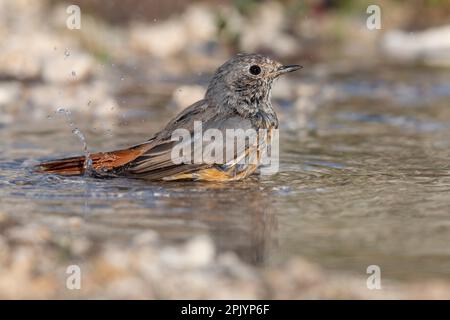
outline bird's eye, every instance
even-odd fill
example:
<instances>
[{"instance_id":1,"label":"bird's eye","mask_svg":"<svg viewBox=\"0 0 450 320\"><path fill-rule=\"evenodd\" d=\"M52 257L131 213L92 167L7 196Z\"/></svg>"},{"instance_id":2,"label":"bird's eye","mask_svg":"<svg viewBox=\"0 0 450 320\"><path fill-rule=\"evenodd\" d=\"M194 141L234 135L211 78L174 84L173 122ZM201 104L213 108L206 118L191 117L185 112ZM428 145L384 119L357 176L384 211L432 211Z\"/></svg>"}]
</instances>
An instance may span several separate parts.
<instances>
[{"instance_id":1,"label":"bird's eye","mask_svg":"<svg viewBox=\"0 0 450 320\"><path fill-rule=\"evenodd\" d=\"M252 65L249 70L251 74L256 75L260 74L261 72L261 68L257 65Z\"/></svg>"}]
</instances>

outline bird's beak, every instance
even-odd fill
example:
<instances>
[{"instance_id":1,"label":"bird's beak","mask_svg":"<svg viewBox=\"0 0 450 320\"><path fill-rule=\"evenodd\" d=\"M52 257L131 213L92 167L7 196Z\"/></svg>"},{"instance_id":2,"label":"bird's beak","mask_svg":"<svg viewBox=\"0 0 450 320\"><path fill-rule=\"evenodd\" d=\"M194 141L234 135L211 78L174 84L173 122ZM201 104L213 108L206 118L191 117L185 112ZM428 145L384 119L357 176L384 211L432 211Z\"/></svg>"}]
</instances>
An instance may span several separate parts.
<instances>
[{"instance_id":1,"label":"bird's beak","mask_svg":"<svg viewBox=\"0 0 450 320\"><path fill-rule=\"evenodd\" d=\"M277 71L277 76L287 73L295 71L300 69L303 68L302 66L298 65L286 65L279 67Z\"/></svg>"}]
</instances>

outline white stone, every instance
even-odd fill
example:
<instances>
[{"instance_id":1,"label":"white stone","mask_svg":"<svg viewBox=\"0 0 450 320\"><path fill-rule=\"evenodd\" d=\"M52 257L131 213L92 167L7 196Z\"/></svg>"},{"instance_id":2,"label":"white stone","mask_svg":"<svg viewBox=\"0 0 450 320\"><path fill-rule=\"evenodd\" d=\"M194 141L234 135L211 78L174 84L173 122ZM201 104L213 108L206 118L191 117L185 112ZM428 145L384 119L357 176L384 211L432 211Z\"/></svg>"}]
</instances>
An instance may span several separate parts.
<instances>
[{"instance_id":1,"label":"white stone","mask_svg":"<svg viewBox=\"0 0 450 320\"><path fill-rule=\"evenodd\" d=\"M137 24L130 27L130 43L131 47L145 52L161 58L178 53L182 48L186 46L188 41L183 24L175 20L169 20L153 25Z\"/></svg>"},{"instance_id":2,"label":"white stone","mask_svg":"<svg viewBox=\"0 0 450 320\"><path fill-rule=\"evenodd\" d=\"M176 105L178 109L183 109L200 100L203 99L207 88L197 85L187 85L185 86L181 86L174 91L172 96L172 100Z\"/></svg>"},{"instance_id":3,"label":"white stone","mask_svg":"<svg viewBox=\"0 0 450 320\"><path fill-rule=\"evenodd\" d=\"M242 50L248 52L255 52L261 49L269 49L280 55L288 55L296 52L299 48L299 42L293 37L283 32L283 29L285 25L285 20L282 6L278 3L272 2L268 2L258 7L258 10L254 16L252 16L242 29L242 33L240 39L240 45Z\"/></svg>"},{"instance_id":4,"label":"white stone","mask_svg":"<svg viewBox=\"0 0 450 320\"><path fill-rule=\"evenodd\" d=\"M92 58L88 55L84 53L68 49L69 55L63 54L59 54L55 57L50 57L44 61L42 74L45 81L53 83L63 82L76 82L84 80L90 75L92 75L94 63Z\"/></svg>"},{"instance_id":5,"label":"white stone","mask_svg":"<svg viewBox=\"0 0 450 320\"><path fill-rule=\"evenodd\" d=\"M0 82L0 110L4 109L5 110L11 105L18 102L22 89L22 85L18 82Z\"/></svg>"},{"instance_id":6,"label":"white stone","mask_svg":"<svg viewBox=\"0 0 450 320\"><path fill-rule=\"evenodd\" d=\"M183 19L185 26L186 35L189 39L189 41L200 42L205 42L210 40L214 38L217 33L217 26L214 15L211 10L207 7L202 5L194 5L189 7L183 15Z\"/></svg>"},{"instance_id":7,"label":"white stone","mask_svg":"<svg viewBox=\"0 0 450 320\"><path fill-rule=\"evenodd\" d=\"M381 48L386 55L397 60L407 62L414 62L421 61L428 65L446 66L450 66L450 25L430 29L419 32L409 33L399 30L388 31L383 38L381 44Z\"/></svg>"}]
</instances>

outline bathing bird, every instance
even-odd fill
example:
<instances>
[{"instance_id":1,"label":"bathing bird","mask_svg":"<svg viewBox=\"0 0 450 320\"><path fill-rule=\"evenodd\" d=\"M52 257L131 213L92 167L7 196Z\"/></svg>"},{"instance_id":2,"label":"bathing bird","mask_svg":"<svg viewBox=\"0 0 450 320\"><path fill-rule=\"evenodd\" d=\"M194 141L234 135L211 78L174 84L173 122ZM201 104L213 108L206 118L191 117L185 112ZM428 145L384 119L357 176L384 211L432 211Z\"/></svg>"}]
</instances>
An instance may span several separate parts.
<instances>
[{"instance_id":1,"label":"bathing bird","mask_svg":"<svg viewBox=\"0 0 450 320\"><path fill-rule=\"evenodd\" d=\"M263 158L274 141L273 134L278 128L278 119L271 103L271 91L274 80L287 73L300 69L301 65L284 65L263 55L241 53L231 58L218 68L211 80L203 99L189 106L173 118L163 129L152 136L149 140L125 149L95 153L89 155L55 160L40 163L36 168L38 172L63 175L81 175L88 174L100 177L113 177L117 176L141 178L157 180L231 181L243 179L254 173L261 164ZM245 143L237 144L235 136L228 135L228 131L235 132L257 132L256 139L246 138ZM206 149L214 160L202 158ZM205 134L199 135L194 131L200 127ZM210 134L206 140L204 136L209 129ZM207 147L211 142L215 143L214 148ZM190 136L184 139L180 133Z\"/></svg>"}]
</instances>

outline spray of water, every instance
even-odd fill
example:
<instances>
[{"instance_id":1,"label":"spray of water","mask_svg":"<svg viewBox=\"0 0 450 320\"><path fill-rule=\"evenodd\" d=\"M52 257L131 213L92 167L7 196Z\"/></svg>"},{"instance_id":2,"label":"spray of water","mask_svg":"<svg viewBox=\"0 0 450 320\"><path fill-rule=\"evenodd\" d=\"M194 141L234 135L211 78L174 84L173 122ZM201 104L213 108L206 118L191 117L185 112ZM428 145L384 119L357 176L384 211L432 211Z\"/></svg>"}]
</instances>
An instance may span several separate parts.
<instances>
[{"instance_id":1,"label":"spray of water","mask_svg":"<svg viewBox=\"0 0 450 320\"><path fill-rule=\"evenodd\" d=\"M62 114L66 117L68 123L72 130L72 132L81 142L83 146L83 153L85 157L84 167L85 171L85 175L89 175L92 171L92 161L90 153L88 149L88 147L86 139L84 135L78 127L76 127L71 114L70 110L61 107L56 110L57 113Z\"/></svg>"}]
</instances>

